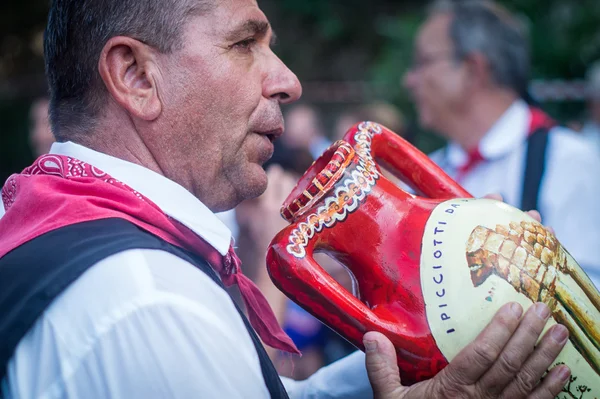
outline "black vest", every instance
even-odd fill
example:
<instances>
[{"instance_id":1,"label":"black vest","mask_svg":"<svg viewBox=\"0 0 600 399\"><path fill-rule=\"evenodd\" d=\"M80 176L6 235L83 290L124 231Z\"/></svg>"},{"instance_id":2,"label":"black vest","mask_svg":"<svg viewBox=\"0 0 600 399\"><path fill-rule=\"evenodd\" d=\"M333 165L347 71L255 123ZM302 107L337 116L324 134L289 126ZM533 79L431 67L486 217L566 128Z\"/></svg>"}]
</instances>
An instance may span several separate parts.
<instances>
[{"instance_id":1,"label":"black vest","mask_svg":"<svg viewBox=\"0 0 600 399\"><path fill-rule=\"evenodd\" d=\"M224 289L222 282L205 260L189 252L176 247L124 220L113 218L81 223L58 229L45 234L18 247L0 259L0 382L5 377L7 366L18 344L39 317L58 295L97 262L111 255L130 249L158 249L174 254L198 268ZM245 316L238 308L239 312L257 351L264 380L272 398L289 398L275 369L258 337Z\"/></svg>"}]
</instances>

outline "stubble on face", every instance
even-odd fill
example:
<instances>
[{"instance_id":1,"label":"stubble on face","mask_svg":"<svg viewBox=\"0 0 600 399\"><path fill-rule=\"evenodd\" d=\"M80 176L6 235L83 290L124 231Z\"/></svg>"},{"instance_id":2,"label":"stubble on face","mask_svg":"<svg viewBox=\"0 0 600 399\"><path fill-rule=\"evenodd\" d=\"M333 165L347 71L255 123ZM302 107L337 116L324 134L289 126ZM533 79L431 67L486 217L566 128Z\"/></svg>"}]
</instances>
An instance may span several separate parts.
<instances>
[{"instance_id":1,"label":"stubble on face","mask_svg":"<svg viewBox=\"0 0 600 399\"><path fill-rule=\"evenodd\" d=\"M266 190L268 182L266 174L261 166L272 157L274 148L272 143L281 132L283 124L283 119L279 104L272 102L265 102L258 106L250 118L249 125L238 148L231 148L222 159L223 175L229 184L234 190L235 202L238 203L246 199L254 198L260 195ZM265 134L271 130L272 134Z\"/></svg>"},{"instance_id":2,"label":"stubble on face","mask_svg":"<svg viewBox=\"0 0 600 399\"><path fill-rule=\"evenodd\" d=\"M223 2L209 14L195 18L186 27L184 48L170 61L169 90L164 96L165 110L162 123L164 136L156 150L164 156L162 162L169 165L164 169L169 178L181 184L214 211L230 209L243 200L258 196L266 189L267 179L262 166L272 155L273 147L271 142L275 135L280 135L283 124L279 101L263 96L263 81L267 62L273 62L266 53L269 45L270 28L265 17L252 0L231 0ZM247 47L244 40L251 40Z\"/></svg>"}]
</instances>

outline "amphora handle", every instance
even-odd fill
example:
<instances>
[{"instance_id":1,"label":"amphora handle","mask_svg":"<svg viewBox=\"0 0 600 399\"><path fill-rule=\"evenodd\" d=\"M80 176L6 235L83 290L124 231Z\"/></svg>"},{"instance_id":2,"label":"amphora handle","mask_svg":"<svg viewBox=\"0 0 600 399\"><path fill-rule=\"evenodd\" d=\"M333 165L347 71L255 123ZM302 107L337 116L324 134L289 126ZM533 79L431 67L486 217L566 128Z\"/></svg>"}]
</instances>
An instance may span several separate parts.
<instances>
[{"instance_id":1,"label":"amphora handle","mask_svg":"<svg viewBox=\"0 0 600 399\"><path fill-rule=\"evenodd\" d=\"M342 235L328 234L326 239L321 238L336 224L343 221L352 211L352 206L358 206L358 201L367 195L379 175L374 163L357 157L353 148L347 143L340 141L333 145L310 167L286 201L282 210L282 216L292 223L274 238L267 254L267 267L274 284L290 298L351 341L356 346L363 349L362 336L368 330L381 330L382 323L366 304L359 300L328 274L313 258L314 253L320 250L331 253L341 246L336 240L343 239ZM344 172L354 162L352 173ZM342 184L335 184L341 180Z\"/></svg>"},{"instance_id":2,"label":"amphora handle","mask_svg":"<svg viewBox=\"0 0 600 399\"><path fill-rule=\"evenodd\" d=\"M342 140L351 144L359 155L369 152L372 158L390 171L393 175L412 188L416 193L425 197L440 199L463 198L472 198L472 195L463 188L450 177L427 156L407 141L392 131L383 126L376 123L366 121L358 123L349 129Z\"/></svg>"}]
</instances>

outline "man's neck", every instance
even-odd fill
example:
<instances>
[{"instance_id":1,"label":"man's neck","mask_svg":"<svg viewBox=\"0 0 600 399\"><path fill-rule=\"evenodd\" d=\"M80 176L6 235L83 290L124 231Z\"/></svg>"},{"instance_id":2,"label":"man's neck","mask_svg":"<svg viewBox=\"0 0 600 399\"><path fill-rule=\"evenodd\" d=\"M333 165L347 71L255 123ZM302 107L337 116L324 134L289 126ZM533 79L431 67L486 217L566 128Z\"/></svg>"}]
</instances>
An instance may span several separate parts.
<instances>
[{"instance_id":1,"label":"man's neck","mask_svg":"<svg viewBox=\"0 0 600 399\"><path fill-rule=\"evenodd\" d=\"M477 147L481 141L491 129L498 120L519 97L511 91L495 91L497 92L483 94L479 96L474 96L471 100L471 105L467 107L464 115L456 116L454 124L448 124L445 134L452 140L457 143L466 151L470 151Z\"/></svg>"},{"instance_id":2,"label":"man's neck","mask_svg":"<svg viewBox=\"0 0 600 399\"><path fill-rule=\"evenodd\" d=\"M140 165L164 176L164 174L159 164L147 147L133 125L117 123L104 123L96 129L95 133L85 137L84 139L76 140L78 144L83 145L91 149L119 159Z\"/></svg>"}]
</instances>

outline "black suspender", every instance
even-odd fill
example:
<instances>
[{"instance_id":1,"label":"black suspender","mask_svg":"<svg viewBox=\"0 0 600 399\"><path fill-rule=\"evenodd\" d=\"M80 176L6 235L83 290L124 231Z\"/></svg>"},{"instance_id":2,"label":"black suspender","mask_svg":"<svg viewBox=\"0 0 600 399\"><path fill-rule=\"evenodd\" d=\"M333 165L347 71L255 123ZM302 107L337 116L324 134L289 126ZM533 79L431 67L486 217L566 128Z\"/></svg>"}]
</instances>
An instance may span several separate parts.
<instances>
[{"instance_id":1,"label":"black suspender","mask_svg":"<svg viewBox=\"0 0 600 399\"><path fill-rule=\"evenodd\" d=\"M529 137L528 141L523 182L523 188L520 208L525 211L530 210L539 210L539 197L541 184L545 169L546 157L546 151L549 137L549 129L545 127L541 127L533 132Z\"/></svg>"},{"instance_id":2,"label":"black suspender","mask_svg":"<svg viewBox=\"0 0 600 399\"><path fill-rule=\"evenodd\" d=\"M549 128L545 127L541 127L533 132L529 137L527 141L527 151L525 157L525 165L522 184L522 196L519 208L526 211L531 210L539 210L539 199L541 184L545 170L546 154L549 136ZM448 146L444 146L443 151L442 163L439 164L442 169L446 169L449 165L448 158Z\"/></svg>"}]
</instances>

